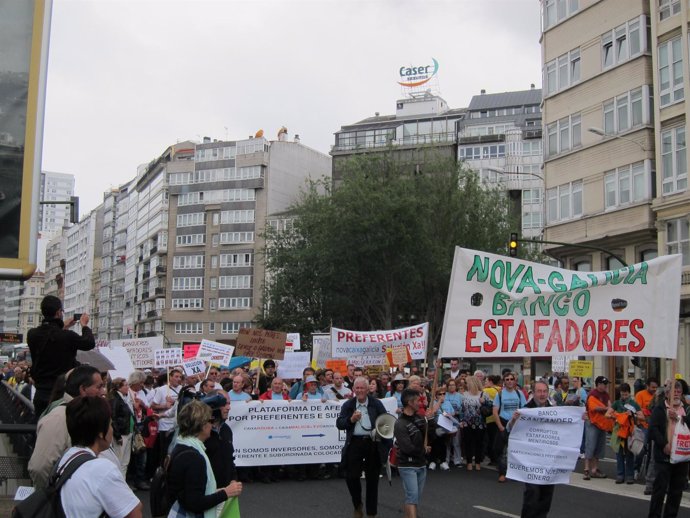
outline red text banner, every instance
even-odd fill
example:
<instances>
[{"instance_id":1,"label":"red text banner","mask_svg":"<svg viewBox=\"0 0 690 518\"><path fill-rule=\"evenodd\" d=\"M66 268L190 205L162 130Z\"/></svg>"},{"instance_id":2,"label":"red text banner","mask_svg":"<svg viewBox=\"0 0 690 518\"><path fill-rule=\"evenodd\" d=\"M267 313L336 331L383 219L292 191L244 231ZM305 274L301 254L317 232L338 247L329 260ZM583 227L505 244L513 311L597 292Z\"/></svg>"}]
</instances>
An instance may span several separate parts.
<instances>
[{"instance_id":1,"label":"red text banner","mask_svg":"<svg viewBox=\"0 0 690 518\"><path fill-rule=\"evenodd\" d=\"M511 356L619 356L676 357L680 292L681 258L677 255L665 256L612 271L594 272L571 271L507 257L460 248L456 248L439 353L441 357Z\"/></svg>"}]
</instances>

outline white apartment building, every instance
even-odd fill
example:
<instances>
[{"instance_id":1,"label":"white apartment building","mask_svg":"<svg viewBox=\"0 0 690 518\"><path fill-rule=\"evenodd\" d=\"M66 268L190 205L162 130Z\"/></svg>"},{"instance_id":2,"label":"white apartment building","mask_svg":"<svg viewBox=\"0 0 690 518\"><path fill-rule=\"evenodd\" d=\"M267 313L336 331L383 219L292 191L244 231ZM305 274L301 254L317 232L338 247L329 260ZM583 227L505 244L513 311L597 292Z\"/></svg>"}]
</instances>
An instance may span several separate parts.
<instances>
[{"instance_id":1,"label":"white apartment building","mask_svg":"<svg viewBox=\"0 0 690 518\"><path fill-rule=\"evenodd\" d=\"M69 174L43 171L40 175L39 199L44 202L59 201L69 201L75 192L75 175ZM39 205L39 232L44 233L52 233L59 230L69 223L70 213L70 206L65 204L55 204L49 203Z\"/></svg>"},{"instance_id":2,"label":"white apartment building","mask_svg":"<svg viewBox=\"0 0 690 518\"><path fill-rule=\"evenodd\" d=\"M65 289L63 305L66 318L76 313L93 313L95 309L91 307L93 299L91 292L92 288L92 276L95 272L94 263L94 257L102 255L103 206L99 206L86 216L78 223L67 229L64 234L66 243L65 272Z\"/></svg>"}]
</instances>

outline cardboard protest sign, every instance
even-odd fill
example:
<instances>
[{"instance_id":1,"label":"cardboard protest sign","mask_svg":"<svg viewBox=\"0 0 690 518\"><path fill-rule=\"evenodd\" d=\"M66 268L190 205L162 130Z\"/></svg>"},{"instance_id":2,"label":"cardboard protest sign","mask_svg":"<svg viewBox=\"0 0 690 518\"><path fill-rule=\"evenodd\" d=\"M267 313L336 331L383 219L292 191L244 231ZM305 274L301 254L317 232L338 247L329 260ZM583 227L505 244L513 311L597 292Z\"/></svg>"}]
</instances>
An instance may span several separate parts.
<instances>
[{"instance_id":1,"label":"cardboard protest sign","mask_svg":"<svg viewBox=\"0 0 690 518\"><path fill-rule=\"evenodd\" d=\"M226 365L229 363L235 349L233 346L209 340L203 339L197 352L196 358L204 360L209 363L220 365Z\"/></svg>"},{"instance_id":2,"label":"cardboard protest sign","mask_svg":"<svg viewBox=\"0 0 690 518\"><path fill-rule=\"evenodd\" d=\"M301 379L304 368L309 367L311 362L310 353L307 351L303 352L300 351L296 352L286 352L283 360L278 360L277 371L277 375L284 379Z\"/></svg>"},{"instance_id":3,"label":"cardboard protest sign","mask_svg":"<svg viewBox=\"0 0 690 518\"><path fill-rule=\"evenodd\" d=\"M424 323L413 326L394 330L380 331L351 331L332 327L331 333L332 351L332 358L372 358L377 356L381 358L370 365L385 364L386 349L406 344L410 352L411 358L417 360L425 359L428 340L428 323Z\"/></svg>"},{"instance_id":4,"label":"cardboard protest sign","mask_svg":"<svg viewBox=\"0 0 690 518\"><path fill-rule=\"evenodd\" d=\"M593 361L575 360L571 360L569 364L569 368L568 372L570 376L575 376L588 378L593 376Z\"/></svg>"},{"instance_id":5,"label":"cardboard protest sign","mask_svg":"<svg viewBox=\"0 0 690 518\"><path fill-rule=\"evenodd\" d=\"M508 468L506 476L511 479L541 485L562 483L567 484L570 480L570 473L574 470L578 459L584 424L583 415L584 407L563 406L559 407L523 408L519 410L520 416L510 434L508 448Z\"/></svg>"},{"instance_id":6,"label":"cardboard protest sign","mask_svg":"<svg viewBox=\"0 0 690 518\"><path fill-rule=\"evenodd\" d=\"M287 333L278 331L272 331L254 328L240 328L236 342L236 354L257 358L278 360L283 359L285 351L285 345L287 338Z\"/></svg>"},{"instance_id":7,"label":"cardboard protest sign","mask_svg":"<svg viewBox=\"0 0 690 518\"><path fill-rule=\"evenodd\" d=\"M388 365L393 366L404 365L411 362L411 356L409 350L405 344L401 345L395 346L387 351L387 355Z\"/></svg>"},{"instance_id":8,"label":"cardboard protest sign","mask_svg":"<svg viewBox=\"0 0 690 518\"><path fill-rule=\"evenodd\" d=\"M181 365L183 360L182 355L182 348L162 348L154 350L154 368L169 368L179 366Z\"/></svg>"},{"instance_id":9,"label":"cardboard protest sign","mask_svg":"<svg viewBox=\"0 0 690 518\"><path fill-rule=\"evenodd\" d=\"M182 367L184 371L187 376L193 376L204 375L206 368L206 364L204 360L193 358L195 359L183 360Z\"/></svg>"},{"instance_id":10,"label":"cardboard protest sign","mask_svg":"<svg viewBox=\"0 0 690 518\"><path fill-rule=\"evenodd\" d=\"M108 347L124 347L128 353L135 369L144 369L154 367L154 358L153 351L159 348L163 348L163 336L156 336L154 337L140 338L112 340L108 343Z\"/></svg>"},{"instance_id":11,"label":"cardboard protest sign","mask_svg":"<svg viewBox=\"0 0 690 518\"><path fill-rule=\"evenodd\" d=\"M550 266L456 247L439 353L440 357L493 357L570 355L575 356L641 356L676 358L680 293L681 255L668 255L612 271L596 272L571 271Z\"/></svg>"}]
</instances>

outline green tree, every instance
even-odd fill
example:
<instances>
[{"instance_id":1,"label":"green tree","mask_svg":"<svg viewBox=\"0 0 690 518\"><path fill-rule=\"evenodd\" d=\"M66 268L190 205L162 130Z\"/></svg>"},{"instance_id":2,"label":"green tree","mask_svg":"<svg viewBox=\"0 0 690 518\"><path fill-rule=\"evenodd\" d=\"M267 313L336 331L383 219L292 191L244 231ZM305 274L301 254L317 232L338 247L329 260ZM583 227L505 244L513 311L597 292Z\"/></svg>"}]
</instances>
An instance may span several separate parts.
<instances>
[{"instance_id":1,"label":"green tree","mask_svg":"<svg viewBox=\"0 0 690 518\"><path fill-rule=\"evenodd\" d=\"M333 326L359 330L389 329L424 321L430 322L431 344L437 343L440 336L455 247L460 246L504 255L512 223L506 191L484 188L474 173L453 162L433 161L425 163L420 171L412 172L408 164L399 162L392 152L353 158L349 161L341 184L331 190L330 179L311 183L290 212L294 224L282 233L267 228L266 268L270 272L264 290L264 312L259 324L266 328L297 331L304 335Z\"/></svg>"}]
</instances>

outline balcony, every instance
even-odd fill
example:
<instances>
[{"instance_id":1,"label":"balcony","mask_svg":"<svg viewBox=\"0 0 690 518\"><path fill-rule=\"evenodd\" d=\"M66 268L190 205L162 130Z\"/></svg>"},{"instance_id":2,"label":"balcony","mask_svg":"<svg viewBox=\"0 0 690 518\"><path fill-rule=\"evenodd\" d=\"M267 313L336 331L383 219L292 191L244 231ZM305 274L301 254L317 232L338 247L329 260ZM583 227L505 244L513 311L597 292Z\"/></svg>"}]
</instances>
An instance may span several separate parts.
<instances>
[{"instance_id":1,"label":"balcony","mask_svg":"<svg viewBox=\"0 0 690 518\"><path fill-rule=\"evenodd\" d=\"M150 254L152 255L156 253L158 251L158 247L156 246L152 246L150 250Z\"/></svg>"},{"instance_id":2,"label":"balcony","mask_svg":"<svg viewBox=\"0 0 690 518\"><path fill-rule=\"evenodd\" d=\"M155 290L154 292L156 297L165 297L166 291L167 290L163 287L158 287L160 288L155 288Z\"/></svg>"},{"instance_id":3,"label":"balcony","mask_svg":"<svg viewBox=\"0 0 690 518\"><path fill-rule=\"evenodd\" d=\"M459 138L459 144L478 144L496 142L505 142L505 134L493 134L491 135L471 136L464 136Z\"/></svg>"},{"instance_id":4,"label":"balcony","mask_svg":"<svg viewBox=\"0 0 690 518\"><path fill-rule=\"evenodd\" d=\"M150 271L145 271L142 276L142 280L145 280L149 278L150 276Z\"/></svg>"},{"instance_id":5,"label":"balcony","mask_svg":"<svg viewBox=\"0 0 690 518\"><path fill-rule=\"evenodd\" d=\"M156 275L163 275L166 273L167 269L165 266L156 266Z\"/></svg>"},{"instance_id":6,"label":"balcony","mask_svg":"<svg viewBox=\"0 0 690 518\"><path fill-rule=\"evenodd\" d=\"M526 139L541 139L542 137L542 129L540 128L535 128L533 129L529 129L523 130L523 138Z\"/></svg>"}]
</instances>

